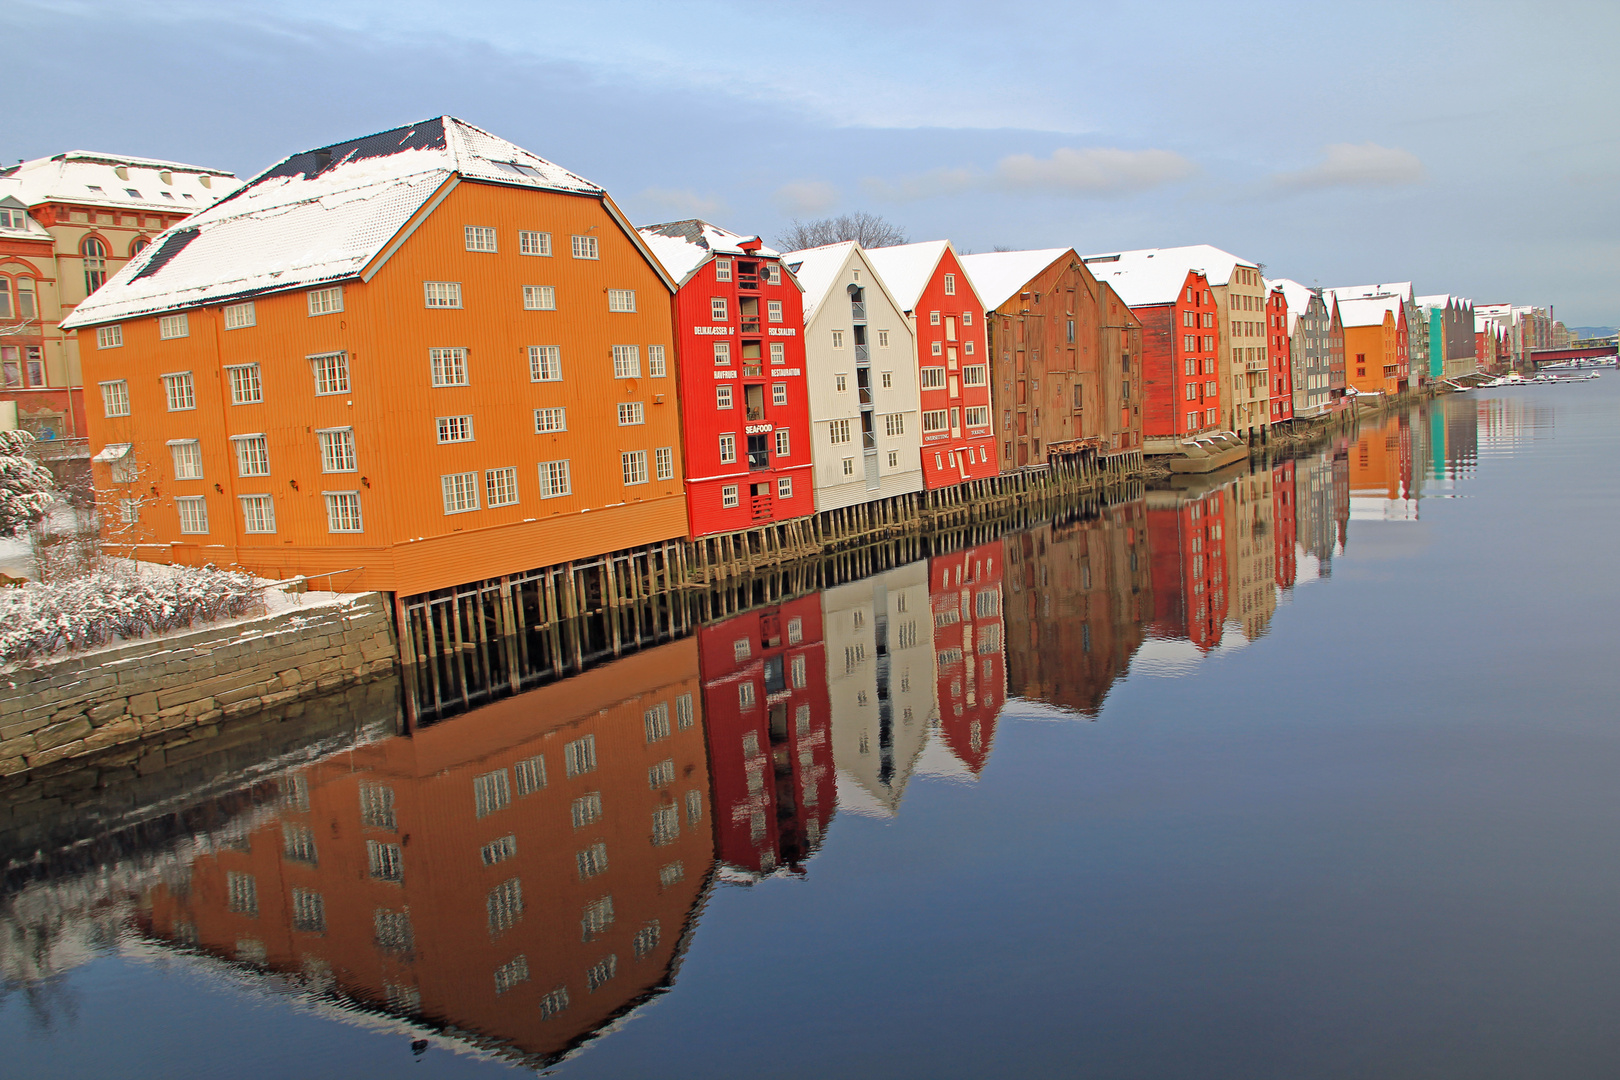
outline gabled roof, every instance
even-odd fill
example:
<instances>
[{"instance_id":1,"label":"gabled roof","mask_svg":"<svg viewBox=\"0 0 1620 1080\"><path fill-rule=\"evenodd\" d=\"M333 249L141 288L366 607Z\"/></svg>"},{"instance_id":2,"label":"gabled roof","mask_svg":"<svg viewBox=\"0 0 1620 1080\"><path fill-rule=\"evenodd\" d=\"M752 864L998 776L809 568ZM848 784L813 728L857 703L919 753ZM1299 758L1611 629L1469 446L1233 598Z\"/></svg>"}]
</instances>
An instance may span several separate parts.
<instances>
[{"instance_id":1,"label":"gabled roof","mask_svg":"<svg viewBox=\"0 0 1620 1080\"><path fill-rule=\"evenodd\" d=\"M1406 303L1412 303L1414 299L1414 290L1412 282L1400 282L1342 287L1335 287L1332 291L1343 300L1369 298L1387 295L1397 295Z\"/></svg>"},{"instance_id":2,"label":"gabled roof","mask_svg":"<svg viewBox=\"0 0 1620 1080\"><path fill-rule=\"evenodd\" d=\"M1292 279L1266 279L1265 283L1268 290L1275 288L1281 288L1288 304L1287 321L1287 332L1289 336L1293 335L1297 318L1305 313L1313 300L1322 298L1321 291L1306 286Z\"/></svg>"},{"instance_id":3,"label":"gabled roof","mask_svg":"<svg viewBox=\"0 0 1620 1080\"><path fill-rule=\"evenodd\" d=\"M55 202L59 203L190 214L207 207L236 191L241 185L232 173L198 166L152 159L72 150L52 157L30 160L0 171L0 195L12 195L29 207Z\"/></svg>"},{"instance_id":4,"label":"gabled roof","mask_svg":"<svg viewBox=\"0 0 1620 1080\"><path fill-rule=\"evenodd\" d=\"M1422 296L1416 298L1416 304L1421 308L1442 308L1453 305L1459 308L1472 308L1472 301L1466 298L1448 294L1436 294L1438 295Z\"/></svg>"},{"instance_id":5,"label":"gabled roof","mask_svg":"<svg viewBox=\"0 0 1620 1080\"><path fill-rule=\"evenodd\" d=\"M713 255L743 256L751 254L740 245L747 244L753 248L752 254L769 257L780 254L761 243L760 237L737 234L700 219L687 220L640 227L637 231L678 286L683 284Z\"/></svg>"},{"instance_id":6,"label":"gabled roof","mask_svg":"<svg viewBox=\"0 0 1620 1080\"><path fill-rule=\"evenodd\" d=\"M950 245L945 239L865 250L868 262L881 276L903 311L908 312L914 311L922 293Z\"/></svg>"},{"instance_id":7,"label":"gabled roof","mask_svg":"<svg viewBox=\"0 0 1620 1080\"><path fill-rule=\"evenodd\" d=\"M803 309L805 324L809 323L814 312L825 298L858 245L852 240L809 249L785 253L781 257L783 262L795 276L804 292Z\"/></svg>"},{"instance_id":8,"label":"gabled roof","mask_svg":"<svg viewBox=\"0 0 1620 1080\"><path fill-rule=\"evenodd\" d=\"M1340 299L1339 304L1342 326L1350 327L1382 326L1386 314L1392 314L1397 324L1403 319L1404 306L1401 297L1391 294L1383 296L1363 298Z\"/></svg>"},{"instance_id":9,"label":"gabled roof","mask_svg":"<svg viewBox=\"0 0 1620 1080\"><path fill-rule=\"evenodd\" d=\"M22 223L20 227L9 227L0 223L0 236L8 239L49 243L53 243L52 234L29 215L27 206L19 199L5 192L3 181L0 181L0 208L22 212Z\"/></svg>"},{"instance_id":10,"label":"gabled roof","mask_svg":"<svg viewBox=\"0 0 1620 1080\"><path fill-rule=\"evenodd\" d=\"M1212 287L1224 286L1229 282L1235 269L1239 266L1257 270L1260 264L1243 259L1210 245L1189 245L1181 247L1148 249L1085 256L1087 267L1100 281L1105 280L1118 291L1110 274L1116 272L1173 278L1176 283L1170 289L1179 288L1188 270L1198 270Z\"/></svg>"},{"instance_id":11,"label":"gabled roof","mask_svg":"<svg viewBox=\"0 0 1620 1080\"><path fill-rule=\"evenodd\" d=\"M993 252L963 256L960 260L986 310L997 310L1022 291L1024 286L1060 259L1067 257L1077 257L1071 247L1010 252Z\"/></svg>"},{"instance_id":12,"label":"gabled roof","mask_svg":"<svg viewBox=\"0 0 1620 1080\"><path fill-rule=\"evenodd\" d=\"M76 309L62 326L72 328L166 310L336 282L360 276L410 221L453 178L605 198L604 189L503 139L447 115L290 156L249 181L241 190L162 234ZM642 239L621 219L625 230L639 246Z\"/></svg>"},{"instance_id":13,"label":"gabled roof","mask_svg":"<svg viewBox=\"0 0 1620 1080\"><path fill-rule=\"evenodd\" d=\"M1173 260L1157 259L1152 252L1142 259L1127 258L1130 252L1116 256L1087 257L1086 264L1096 279L1112 288L1127 305L1134 308L1174 303L1181 294L1189 273L1199 272Z\"/></svg>"}]
</instances>

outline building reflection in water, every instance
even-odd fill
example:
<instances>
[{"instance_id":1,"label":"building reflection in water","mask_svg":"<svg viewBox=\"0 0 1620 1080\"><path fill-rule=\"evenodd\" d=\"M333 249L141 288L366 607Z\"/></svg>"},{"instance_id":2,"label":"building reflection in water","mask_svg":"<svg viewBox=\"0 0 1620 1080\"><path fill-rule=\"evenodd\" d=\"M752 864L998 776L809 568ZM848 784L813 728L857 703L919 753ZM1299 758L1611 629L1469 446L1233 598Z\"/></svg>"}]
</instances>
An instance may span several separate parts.
<instances>
[{"instance_id":1,"label":"building reflection in water","mask_svg":"<svg viewBox=\"0 0 1620 1080\"><path fill-rule=\"evenodd\" d=\"M643 652L543 689L512 697L402 738L387 739L284 775L281 807L250 820L233 846L195 859L184 884L158 886L146 894L138 920L145 933L257 971L284 976L327 1000L454 1036L457 1043L541 1066L670 983L711 877L710 780L700 707L698 640L687 639Z\"/></svg>"},{"instance_id":2,"label":"building reflection in water","mask_svg":"<svg viewBox=\"0 0 1620 1080\"><path fill-rule=\"evenodd\" d=\"M1186 639L1203 652L1219 646L1227 611L1226 572L1225 489L1195 490L1172 488L1147 493L1144 516L1152 559L1153 605L1150 624L1156 638Z\"/></svg>"},{"instance_id":3,"label":"building reflection in water","mask_svg":"<svg viewBox=\"0 0 1620 1080\"><path fill-rule=\"evenodd\" d=\"M709 754L713 770L715 842L724 877L744 883L777 873L802 873L802 864L815 853L837 805L829 715L828 663L821 596L812 594L704 626L697 633Z\"/></svg>"},{"instance_id":4,"label":"building reflection in water","mask_svg":"<svg viewBox=\"0 0 1620 1080\"><path fill-rule=\"evenodd\" d=\"M955 762L971 777L979 776L988 760L996 722L1007 693L1003 614L1004 540L997 540L929 560L929 601L935 663L935 693L938 722L937 732L948 758L932 765L936 772L954 771Z\"/></svg>"},{"instance_id":5,"label":"building reflection in water","mask_svg":"<svg viewBox=\"0 0 1620 1080\"><path fill-rule=\"evenodd\" d=\"M1414 484L1412 446L1412 428L1409 415L1402 413L1383 425L1366 427L1352 437L1348 451L1350 495L1350 517L1355 520L1418 521L1418 494Z\"/></svg>"},{"instance_id":6,"label":"building reflection in water","mask_svg":"<svg viewBox=\"0 0 1620 1080\"><path fill-rule=\"evenodd\" d=\"M1155 610L1146 503L1140 501L1104 508L1096 518L1044 525L1004 538L1005 558L1007 668L1009 692L1093 717L1143 641L1145 624Z\"/></svg>"}]
</instances>

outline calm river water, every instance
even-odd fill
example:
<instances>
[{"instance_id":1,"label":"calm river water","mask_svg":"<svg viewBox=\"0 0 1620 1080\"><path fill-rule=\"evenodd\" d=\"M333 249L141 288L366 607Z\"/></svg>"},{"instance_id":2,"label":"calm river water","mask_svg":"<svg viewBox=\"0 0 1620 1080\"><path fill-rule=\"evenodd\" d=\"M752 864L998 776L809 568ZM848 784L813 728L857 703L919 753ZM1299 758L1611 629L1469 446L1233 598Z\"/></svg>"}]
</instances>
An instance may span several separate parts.
<instances>
[{"instance_id":1,"label":"calm river water","mask_svg":"<svg viewBox=\"0 0 1620 1080\"><path fill-rule=\"evenodd\" d=\"M1620 662L1617 658L1620 375L1594 383L1460 394L1364 429L1309 457L1146 497L739 615L577 676L424 728L413 738L379 737L365 715L315 747L251 746L179 791L143 791L153 819L56 823L103 841L34 862L13 835L0 903L0 1074L21 1077L485 1077L538 1067L582 1077L1575 1077L1612 1075L1620 1053Z\"/></svg>"}]
</instances>

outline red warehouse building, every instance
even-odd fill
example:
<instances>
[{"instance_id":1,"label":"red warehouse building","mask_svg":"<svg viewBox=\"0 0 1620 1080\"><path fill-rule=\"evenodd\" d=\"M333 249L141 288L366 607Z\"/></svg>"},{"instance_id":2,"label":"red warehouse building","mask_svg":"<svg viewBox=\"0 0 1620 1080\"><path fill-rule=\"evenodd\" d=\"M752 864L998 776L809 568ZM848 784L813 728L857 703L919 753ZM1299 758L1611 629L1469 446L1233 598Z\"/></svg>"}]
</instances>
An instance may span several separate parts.
<instances>
[{"instance_id":1,"label":"red warehouse building","mask_svg":"<svg viewBox=\"0 0 1620 1080\"><path fill-rule=\"evenodd\" d=\"M750 882L785 869L796 874L816 851L836 807L836 785L830 730L830 713L820 593L759 609L698 630L700 668L714 796L715 849L725 875L733 881Z\"/></svg>"},{"instance_id":2,"label":"red warehouse building","mask_svg":"<svg viewBox=\"0 0 1620 1080\"><path fill-rule=\"evenodd\" d=\"M643 227L639 232L678 286L673 301L680 408L687 474L685 481L692 537L735 531L810 515L814 510L808 395L805 372L801 286L759 238L737 235L699 219Z\"/></svg>"},{"instance_id":3,"label":"red warehouse building","mask_svg":"<svg viewBox=\"0 0 1620 1080\"><path fill-rule=\"evenodd\" d=\"M868 259L912 323L919 375L923 475L925 488L932 490L998 474L992 416L985 310L949 241L934 241L867 250Z\"/></svg>"},{"instance_id":4,"label":"red warehouse building","mask_svg":"<svg viewBox=\"0 0 1620 1080\"><path fill-rule=\"evenodd\" d=\"M1267 282L1269 291L1266 304L1267 324L1267 352L1270 388L1269 416L1272 424L1293 419L1293 389L1291 355L1291 340L1288 331L1288 306L1286 296L1281 285Z\"/></svg>"},{"instance_id":5,"label":"red warehouse building","mask_svg":"<svg viewBox=\"0 0 1620 1080\"><path fill-rule=\"evenodd\" d=\"M1141 267L1099 262L1089 267L1121 297L1142 324L1143 438L1148 453L1174 451L1185 438L1220 428L1224 390L1219 375L1217 309L1205 274L1173 264Z\"/></svg>"},{"instance_id":6,"label":"red warehouse building","mask_svg":"<svg viewBox=\"0 0 1620 1080\"><path fill-rule=\"evenodd\" d=\"M1005 633L1002 598L1003 542L999 540L929 559L930 606L935 620L937 698L941 731L952 752L975 777L981 773L990 753L997 719L1006 699Z\"/></svg>"}]
</instances>

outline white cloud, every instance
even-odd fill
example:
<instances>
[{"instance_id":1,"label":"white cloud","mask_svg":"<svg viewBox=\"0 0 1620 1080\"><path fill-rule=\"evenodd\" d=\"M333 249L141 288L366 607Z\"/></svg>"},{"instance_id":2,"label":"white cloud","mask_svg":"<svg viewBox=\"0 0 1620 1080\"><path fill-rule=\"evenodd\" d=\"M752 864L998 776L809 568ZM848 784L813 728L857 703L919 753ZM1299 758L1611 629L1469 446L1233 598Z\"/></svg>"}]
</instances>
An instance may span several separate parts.
<instances>
[{"instance_id":1,"label":"white cloud","mask_svg":"<svg viewBox=\"0 0 1620 1080\"><path fill-rule=\"evenodd\" d=\"M1419 183L1424 179L1424 169L1419 157L1408 151L1367 142L1361 144L1339 143L1327 145L1319 164L1305 170L1275 174L1272 179L1277 186L1294 190L1314 190L1332 187L1357 187L1396 186Z\"/></svg>"},{"instance_id":2,"label":"white cloud","mask_svg":"<svg viewBox=\"0 0 1620 1080\"><path fill-rule=\"evenodd\" d=\"M657 187L648 187L640 193L639 200L692 217L711 218L723 215L729 209L725 201L717 197L699 195L692 189L677 189Z\"/></svg>"},{"instance_id":3,"label":"white cloud","mask_svg":"<svg viewBox=\"0 0 1620 1080\"><path fill-rule=\"evenodd\" d=\"M941 168L897 180L869 179L863 182L866 190L875 197L899 202L972 191L1030 192L1081 197L1109 197L1130 195L1193 176L1198 166L1181 155L1167 150L1130 151L1112 148L1060 148L1044 159L1027 153L1006 156L989 173L969 168Z\"/></svg>"},{"instance_id":4,"label":"white cloud","mask_svg":"<svg viewBox=\"0 0 1620 1080\"><path fill-rule=\"evenodd\" d=\"M772 196L775 204L782 213L792 217L809 216L823 213L837 204L838 192L832 185L823 181L796 181L781 185Z\"/></svg>"}]
</instances>

